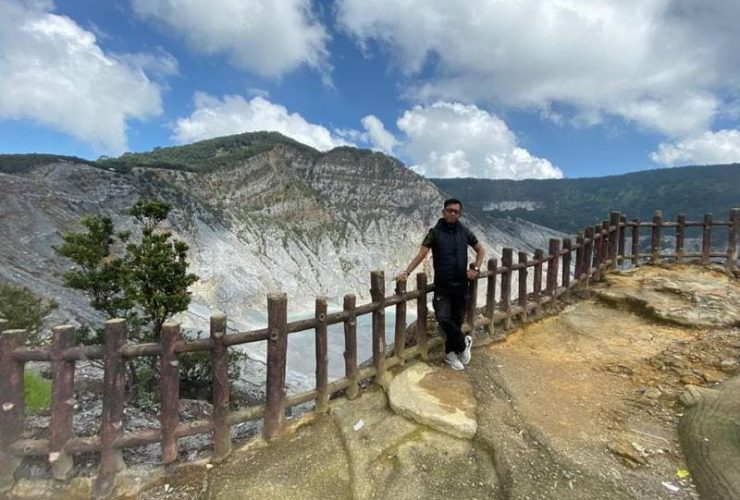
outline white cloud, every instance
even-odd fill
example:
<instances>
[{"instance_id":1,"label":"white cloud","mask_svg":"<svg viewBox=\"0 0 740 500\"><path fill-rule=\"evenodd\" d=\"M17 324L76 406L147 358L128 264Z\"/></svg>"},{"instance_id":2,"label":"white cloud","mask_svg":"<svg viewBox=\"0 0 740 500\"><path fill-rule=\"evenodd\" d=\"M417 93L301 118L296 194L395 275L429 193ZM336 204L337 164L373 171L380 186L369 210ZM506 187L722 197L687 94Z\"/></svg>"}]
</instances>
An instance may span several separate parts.
<instances>
[{"instance_id":1,"label":"white cloud","mask_svg":"<svg viewBox=\"0 0 740 500\"><path fill-rule=\"evenodd\" d=\"M337 22L365 47L375 41L395 59L399 68L409 79L411 98L427 101L438 99L471 102L487 101L502 106L541 109L545 116L561 116L563 108L569 110L568 117L581 124L596 124L613 115L672 137L685 137L705 131L729 94L740 90L740 65L736 64L740 33L736 25L740 15L740 3L736 0L714 0L708 3L691 0L529 0L510 1L476 0L454 3L447 0L337 0ZM559 112L550 114L554 104Z\"/></svg>"},{"instance_id":2,"label":"white cloud","mask_svg":"<svg viewBox=\"0 0 740 500\"><path fill-rule=\"evenodd\" d=\"M333 134L323 126L310 123L297 113L289 113L286 108L258 96L248 101L237 95L226 95L221 99L198 91L194 97L195 111L188 117L178 119L175 124L173 138L178 143L188 143L209 138L245 132L264 131L277 131L302 143L323 151L339 146L352 144Z\"/></svg>"},{"instance_id":3,"label":"white cloud","mask_svg":"<svg viewBox=\"0 0 740 500\"><path fill-rule=\"evenodd\" d=\"M150 75L160 78L164 78L177 75L179 74L179 64L177 60L174 56L163 49L159 48L156 53L129 53L114 55L111 56L134 68L138 68Z\"/></svg>"},{"instance_id":4,"label":"white cloud","mask_svg":"<svg viewBox=\"0 0 740 500\"><path fill-rule=\"evenodd\" d=\"M155 20L165 25L186 41L194 51L205 54L225 54L234 66L252 71L264 76L273 77L281 76L304 64L322 71L325 75L329 73L327 44L329 37L325 29L316 19L311 10L310 0L287 0L275 1L253 0L211 0L207 2L199 2L188 0L130 0L134 11L143 18Z\"/></svg>"},{"instance_id":5,"label":"white cloud","mask_svg":"<svg viewBox=\"0 0 740 500\"><path fill-rule=\"evenodd\" d=\"M372 144L372 148L390 155L394 154L394 149L398 146L398 142L391 132L386 130L382 122L375 115L369 115L360 120L366 131L363 138L368 142Z\"/></svg>"},{"instance_id":6,"label":"white cloud","mask_svg":"<svg viewBox=\"0 0 740 500\"><path fill-rule=\"evenodd\" d=\"M90 144L102 152L113 154L122 153L127 147L126 124L129 119L144 119L161 113L161 101L160 88L146 77L140 69L107 54L96 43L95 36L82 28L69 18L51 13L52 4L48 2L20 2L13 0L1 0L0 5L0 119L31 120L41 123Z\"/></svg>"},{"instance_id":7,"label":"white cloud","mask_svg":"<svg viewBox=\"0 0 740 500\"><path fill-rule=\"evenodd\" d=\"M706 132L700 136L672 143L661 143L657 152L651 153L651 160L664 165L687 165L720 164L740 162L740 130L731 130L727 129L714 132Z\"/></svg>"},{"instance_id":8,"label":"white cloud","mask_svg":"<svg viewBox=\"0 0 740 500\"><path fill-rule=\"evenodd\" d=\"M523 179L528 178L561 178L564 173L547 160L536 157L517 145L516 137L501 119L473 105L465 105L458 103L438 102L425 107L417 106L405 112L397 123L399 129L405 133L407 139L400 148L413 164L411 168L428 177L462 177Z\"/></svg>"}]
</instances>

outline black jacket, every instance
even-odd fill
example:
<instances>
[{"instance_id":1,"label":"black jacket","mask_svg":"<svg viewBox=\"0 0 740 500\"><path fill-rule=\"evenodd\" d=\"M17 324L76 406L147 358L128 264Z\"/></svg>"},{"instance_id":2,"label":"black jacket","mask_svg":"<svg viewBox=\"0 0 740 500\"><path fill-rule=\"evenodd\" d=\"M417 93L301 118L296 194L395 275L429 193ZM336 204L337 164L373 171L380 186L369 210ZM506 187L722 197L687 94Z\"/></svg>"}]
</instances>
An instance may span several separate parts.
<instances>
[{"instance_id":1,"label":"black jacket","mask_svg":"<svg viewBox=\"0 0 740 500\"><path fill-rule=\"evenodd\" d=\"M441 217L436 225L430 230L424 244L432 249L435 291L462 291L466 289L468 282L466 274L468 261L468 246L474 246L479 242L474 234L460 222L449 224Z\"/></svg>"}]
</instances>

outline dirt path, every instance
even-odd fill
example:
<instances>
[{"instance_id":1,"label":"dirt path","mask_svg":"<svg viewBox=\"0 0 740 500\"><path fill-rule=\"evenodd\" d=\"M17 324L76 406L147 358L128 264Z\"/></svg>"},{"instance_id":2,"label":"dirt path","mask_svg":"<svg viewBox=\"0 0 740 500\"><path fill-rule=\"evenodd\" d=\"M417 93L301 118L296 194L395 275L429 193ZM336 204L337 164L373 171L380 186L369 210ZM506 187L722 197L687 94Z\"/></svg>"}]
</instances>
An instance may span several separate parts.
<instances>
[{"instance_id":1,"label":"dirt path","mask_svg":"<svg viewBox=\"0 0 740 500\"><path fill-rule=\"evenodd\" d=\"M690 477L683 477L687 468L678 440L677 425L684 410L677 399L687 385L710 387L737 372L740 355L740 331L728 326L682 327L669 314L680 316L687 310L706 304L706 282L713 283L724 299L737 296L737 284L722 273L689 268L678 271L658 268L640 270L629 282L620 276L601 285L595 298L567 306L558 314L522 328L502 343L491 345L487 349L497 370L497 382L508 396L519 421L524 422L526 432L560 460L561 468L595 472L607 479L614 479L615 487L634 498L698 498ZM649 284L678 278L700 284L700 299L692 302L690 289L683 290L682 304L671 302L658 314L634 300L636 295L645 294ZM607 294L606 301L598 299L601 292Z\"/></svg>"}]
</instances>

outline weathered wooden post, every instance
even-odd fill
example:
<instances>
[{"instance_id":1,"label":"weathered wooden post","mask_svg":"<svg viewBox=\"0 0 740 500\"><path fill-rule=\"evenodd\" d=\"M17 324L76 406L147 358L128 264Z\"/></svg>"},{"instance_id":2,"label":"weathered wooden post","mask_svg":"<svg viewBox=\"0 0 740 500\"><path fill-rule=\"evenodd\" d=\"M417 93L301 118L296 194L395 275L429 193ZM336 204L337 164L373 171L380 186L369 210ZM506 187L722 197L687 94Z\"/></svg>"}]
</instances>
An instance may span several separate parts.
<instances>
[{"instance_id":1,"label":"weathered wooden post","mask_svg":"<svg viewBox=\"0 0 740 500\"><path fill-rule=\"evenodd\" d=\"M359 381L357 357L357 326L355 309L356 307L356 295L350 294L344 296L343 309L346 315L344 323L344 332L345 348L344 352L345 368L345 375L349 380L349 385L346 390L347 397L350 399L356 398L359 392Z\"/></svg>"},{"instance_id":2,"label":"weathered wooden post","mask_svg":"<svg viewBox=\"0 0 740 500\"><path fill-rule=\"evenodd\" d=\"M740 208L734 208L730 210L729 217L728 239L727 260L726 266L730 269L735 269L737 265L738 251L738 235L740 232Z\"/></svg>"},{"instance_id":3,"label":"weathered wooden post","mask_svg":"<svg viewBox=\"0 0 740 500\"><path fill-rule=\"evenodd\" d=\"M486 316L489 320L488 331L489 335L494 335L494 329L495 299L495 294L497 270L497 259L493 258L490 258L487 263L487 269L488 273L486 295Z\"/></svg>"},{"instance_id":4,"label":"weathered wooden post","mask_svg":"<svg viewBox=\"0 0 740 500\"><path fill-rule=\"evenodd\" d=\"M710 260L711 248L712 219L712 214L705 214L704 216L702 230L702 241L701 264L708 264Z\"/></svg>"},{"instance_id":5,"label":"weathered wooden post","mask_svg":"<svg viewBox=\"0 0 740 500\"><path fill-rule=\"evenodd\" d=\"M407 303L405 299L405 296L407 284L406 280L401 280L396 282L395 294L402 299L396 306L396 311L394 337L394 355L398 358L400 363L404 364L404 355L406 340Z\"/></svg>"},{"instance_id":6,"label":"weathered wooden post","mask_svg":"<svg viewBox=\"0 0 740 500\"><path fill-rule=\"evenodd\" d=\"M328 387L328 339L326 318L328 307L327 302L327 298L322 296L317 298L315 302L315 316L317 323L315 330L316 379L317 398L316 399L316 412L320 414L325 413L328 409L329 394Z\"/></svg>"},{"instance_id":7,"label":"weathered wooden post","mask_svg":"<svg viewBox=\"0 0 740 500\"><path fill-rule=\"evenodd\" d=\"M658 264L660 261L661 237L662 221L662 213L660 210L656 210L653 217L651 239L651 264Z\"/></svg>"},{"instance_id":8,"label":"weathered wooden post","mask_svg":"<svg viewBox=\"0 0 740 500\"><path fill-rule=\"evenodd\" d=\"M621 214L620 219L619 235L618 250L618 261L620 258L623 260L625 256L626 237L627 225L627 218L625 214Z\"/></svg>"},{"instance_id":9,"label":"weathered wooden post","mask_svg":"<svg viewBox=\"0 0 740 500\"><path fill-rule=\"evenodd\" d=\"M541 301L542 276L544 257L544 251L541 249L536 249L533 258L534 262L533 283L533 294L534 300L537 306L534 310L536 316L540 313L539 305Z\"/></svg>"},{"instance_id":10,"label":"weathered wooden post","mask_svg":"<svg viewBox=\"0 0 740 500\"><path fill-rule=\"evenodd\" d=\"M282 429L285 420L284 409L287 344L287 295L283 293L273 293L268 295L268 328L267 351L267 379L265 413L264 417L263 436L265 440L271 440L278 436Z\"/></svg>"},{"instance_id":11,"label":"weathered wooden post","mask_svg":"<svg viewBox=\"0 0 740 500\"><path fill-rule=\"evenodd\" d=\"M632 263L634 267L639 266L639 249L640 227L641 222L639 218L635 218L637 219L633 219L632 234L631 250L632 256Z\"/></svg>"},{"instance_id":12,"label":"weathered wooden post","mask_svg":"<svg viewBox=\"0 0 740 500\"><path fill-rule=\"evenodd\" d=\"M51 366L52 378L51 415L49 449L49 460L54 478L58 480L68 480L73 467L73 457L64 451L64 447L72 436L74 408L74 383L75 361L67 361L62 358L64 350L74 345L75 339L75 327L70 325L54 327L52 331Z\"/></svg>"},{"instance_id":13,"label":"weathered wooden post","mask_svg":"<svg viewBox=\"0 0 740 500\"><path fill-rule=\"evenodd\" d=\"M619 225L621 213L618 211L613 211L610 213L609 230L609 253L608 258L611 262L609 268L614 270L617 266L617 258L619 242Z\"/></svg>"},{"instance_id":14,"label":"weathered wooden post","mask_svg":"<svg viewBox=\"0 0 740 500\"><path fill-rule=\"evenodd\" d=\"M676 262L681 263L683 262L685 250L684 246L685 238L685 229L686 217L684 214L680 214L677 216L676 237Z\"/></svg>"},{"instance_id":15,"label":"weathered wooden post","mask_svg":"<svg viewBox=\"0 0 740 500\"><path fill-rule=\"evenodd\" d=\"M585 250L585 246L583 234L582 232L579 232L576 237L576 245L577 247L576 251L575 266L574 279L579 282L578 285L580 285L581 278L584 272L584 265L583 265Z\"/></svg>"},{"instance_id":16,"label":"weathered wooden post","mask_svg":"<svg viewBox=\"0 0 740 500\"><path fill-rule=\"evenodd\" d=\"M213 342L212 357L213 434L214 449L211 462L220 462L231 454L231 444L230 427L227 423L227 418L229 411L230 390L228 376L228 348L225 343L226 327L226 315L219 312L210 317L210 337Z\"/></svg>"},{"instance_id":17,"label":"weathered wooden post","mask_svg":"<svg viewBox=\"0 0 740 500\"><path fill-rule=\"evenodd\" d=\"M14 474L21 461L10 452L10 445L20 438L23 428L25 399L24 390L24 364L13 359L12 352L21 345L25 334L25 330L4 330L8 322L0 319L0 480L0 494L9 491L14 485Z\"/></svg>"},{"instance_id":18,"label":"weathered wooden post","mask_svg":"<svg viewBox=\"0 0 740 500\"><path fill-rule=\"evenodd\" d=\"M103 407L102 408L100 437L101 441L100 463L94 491L95 497L106 497L111 494L115 485L116 473L125 466L122 456L122 451L117 445L118 440L123 436L123 424L125 393L125 361L121 353L121 349L125 344L127 336L127 325L125 319L114 319L106 321L104 353Z\"/></svg>"},{"instance_id":19,"label":"weathered wooden post","mask_svg":"<svg viewBox=\"0 0 740 500\"><path fill-rule=\"evenodd\" d=\"M166 465L176 461L178 457L178 446L175 431L179 422L179 361L175 352L175 345L180 337L180 325L175 322L169 321L164 323L160 337L160 343L162 351L160 358L160 394L161 406L160 410L161 440L161 450L162 463Z\"/></svg>"},{"instance_id":20,"label":"weathered wooden post","mask_svg":"<svg viewBox=\"0 0 740 500\"><path fill-rule=\"evenodd\" d=\"M466 322L472 333L475 329L475 312L477 308L478 282L479 275L476 278L468 283L468 297L466 313ZM471 264L471 269L475 266Z\"/></svg>"},{"instance_id":21,"label":"weathered wooden post","mask_svg":"<svg viewBox=\"0 0 740 500\"><path fill-rule=\"evenodd\" d=\"M604 241L603 226L601 225L595 225L593 229L594 239L593 256L594 280L599 282L601 278L601 268L602 262Z\"/></svg>"},{"instance_id":22,"label":"weathered wooden post","mask_svg":"<svg viewBox=\"0 0 740 500\"><path fill-rule=\"evenodd\" d=\"M609 221L604 220L602 223L602 239L600 248L601 252L600 259L602 271L601 276L607 273L609 266L609 258L613 235L610 231L610 225Z\"/></svg>"},{"instance_id":23,"label":"weathered wooden post","mask_svg":"<svg viewBox=\"0 0 740 500\"><path fill-rule=\"evenodd\" d=\"M427 277L425 273L419 273L417 276L417 288L419 295L417 302L417 341L419 348L420 358L424 361L429 360L428 339L428 335L427 314L428 310L427 299Z\"/></svg>"},{"instance_id":24,"label":"weathered wooden post","mask_svg":"<svg viewBox=\"0 0 740 500\"><path fill-rule=\"evenodd\" d=\"M501 281L501 308L505 315L505 324L504 328L507 330L511 328L511 312L510 303L512 279L513 252L513 248L503 248L502 253L502 265L505 269Z\"/></svg>"},{"instance_id":25,"label":"weathered wooden post","mask_svg":"<svg viewBox=\"0 0 740 500\"><path fill-rule=\"evenodd\" d=\"M372 341L373 363L376 370L376 380L378 383L382 382L385 372L385 283L383 271L371 271L371 298L375 306L372 315Z\"/></svg>"},{"instance_id":26,"label":"weathered wooden post","mask_svg":"<svg viewBox=\"0 0 740 500\"><path fill-rule=\"evenodd\" d=\"M546 292L551 298L551 305L554 305L555 301L557 287L560 258L560 240L554 238L549 240L548 257L548 264L546 280Z\"/></svg>"},{"instance_id":27,"label":"weathered wooden post","mask_svg":"<svg viewBox=\"0 0 740 500\"><path fill-rule=\"evenodd\" d=\"M593 227L587 227L585 230L585 248L583 256L582 268L585 275L585 283L587 287L590 283L592 270L592 262L594 246L594 231Z\"/></svg>"},{"instance_id":28,"label":"weathered wooden post","mask_svg":"<svg viewBox=\"0 0 740 500\"><path fill-rule=\"evenodd\" d=\"M571 272L572 248L572 243L570 238L563 238L562 243L564 252L562 266L562 284L566 289L566 295L569 295Z\"/></svg>"},{"instance_id":29,"label":"weathered wooden post","mask_svg":"<svg viewBox=\"0 0 740 500\"><path fill-rule=\"evenodd\" d=\"M521 316L523 324L528 322L527 297L527 275L528 271L527 264L527 253L520 251L518 254L518 263L520 267L518 271L518 304L522 309L522 314Z\"/></svg>"}]
</instances>

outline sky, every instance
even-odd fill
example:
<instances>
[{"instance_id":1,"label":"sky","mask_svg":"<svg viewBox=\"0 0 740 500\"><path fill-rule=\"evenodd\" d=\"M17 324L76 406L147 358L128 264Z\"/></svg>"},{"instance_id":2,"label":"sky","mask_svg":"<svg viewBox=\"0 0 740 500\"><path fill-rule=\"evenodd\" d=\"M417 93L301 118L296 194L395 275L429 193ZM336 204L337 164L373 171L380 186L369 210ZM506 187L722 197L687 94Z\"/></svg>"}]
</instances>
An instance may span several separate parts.
<instances>
[{"instance_id":1,"label":"sky","mask_svg":"<svg viewBox=\"0 0 740 500\"><path fill-rule=\"evenodd\" d=\"M275 130L322 151L345 144L394 155L419 174L429 177L526 178L594 177L669 166L740 162L740 29L740 0L727 0L345 0L0 0L0 153L56 153L93 159L250 131Z\"/></svg>"}]
</instances>

